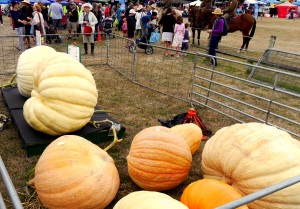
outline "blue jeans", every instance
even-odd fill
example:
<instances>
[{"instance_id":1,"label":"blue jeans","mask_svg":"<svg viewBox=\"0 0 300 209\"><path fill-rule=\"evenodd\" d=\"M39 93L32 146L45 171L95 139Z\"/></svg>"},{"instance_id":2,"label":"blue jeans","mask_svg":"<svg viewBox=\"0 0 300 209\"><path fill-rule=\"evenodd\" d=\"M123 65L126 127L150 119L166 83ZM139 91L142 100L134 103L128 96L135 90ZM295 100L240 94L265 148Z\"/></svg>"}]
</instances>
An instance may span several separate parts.
<instances>
[{"instance_id":1,"label":"blue jeans","mask_svg":"<svg viewBox=\"0 0 300 209\"><path fill-rule=\"evenodd\" d=\"M18 49L21 51L23 51L23 37L24 39L23 35L25 34L25 27L17 27L19 28L15 28L16 32L19 37L18 42Z\"/></svg>"},{"instance_id":2,"label":"blue jeans","mask_svg":"<svg viewBox=\"0 0 300 209\"><path fill-rule=\"evenodd\" d=\"M220 40L221 36L211 36L209 48L209 55L216 56L216 49L218 45L218 43ZM217 65L217 61L216 58L212 58L211 62L213 65L213 60L215 61L215 65Z\"/></svg>"}]
</instances>

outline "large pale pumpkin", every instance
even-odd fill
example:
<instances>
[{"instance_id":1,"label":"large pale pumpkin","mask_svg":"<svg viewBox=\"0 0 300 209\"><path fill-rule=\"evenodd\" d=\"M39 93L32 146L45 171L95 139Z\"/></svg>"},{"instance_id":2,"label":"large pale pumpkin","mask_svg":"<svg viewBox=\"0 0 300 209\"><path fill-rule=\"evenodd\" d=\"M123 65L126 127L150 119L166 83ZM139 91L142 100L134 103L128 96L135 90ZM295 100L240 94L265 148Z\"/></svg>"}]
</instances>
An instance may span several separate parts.
<instances>
[{"instance_id":1,"label":"large pale pumpkin","mask_svg":"<svg viewBox=\"0 0 300 209\"><path fill-rule=\"evenodd\" d=\"M31 96L31 92L33 89L33 74L36 69L40 67L41 62L42 62L51 54L56 52L53 48L46 46L37 46L23 52L18 59L17 68L16 70L17 76L18 89L21 95L28 98Z\"/></svg>"},{"instance_id":2,"label":"large pale pumpkin","mask_svg":"<svg viewBox=\"0 0 300 209\"><path fill-rule=\"evenodd\" d=\"M192 183L184 189L182 196L180 201L184 204L190 209L213 209L220 206L238 199L242 198L242 195L233 187L223 182L213 179L203 179ZM245 205L238 208L239 209L247 209L249 208Z\"/></svg>"},{"instance_id":3,"label":"large pale pumpkin","mask_svg":"<svg viewBox=\"0 0 300 209\"><path fill-rule=\"evenodd\" d=\"M41 155L36 166L34 181L38 197L45 206L51 209L59 209L63 208L76 209L103 209L113 200L119 188L120 181L117 169L112 158L103 150L89 141L81 137L73 135L65 135L57 139L50 144Z\"/></svg>"},{"instance_id":4,"label":"large pale pumpkin","mask_svg":"<svg viewBox=\"0 0 300 209\"><path fill-rule=\"evenodd\" d=\"M32 97L26 101L23 108L24 112L24 118L30 126L38 131L51 135L61 135L75 131L81 128L89 122L94 112L94 108L97 103L97 99L98 95L94 79L91 73L80 63L67 54L55 52L57 53L49 55L49 56L34 73L34 88L31 95Z\"/></svg>"},{"instance_id":5,"label":"large pale pumpkin","mask_svg":"<svg viewBox=\"0 0 300 209\"><path fill-rule=\"evenodd\" d=\"M271 126L259 123L247 123L245 124L237 124L220 129L206 144L202 156L202 168L205 178L212 178L220 180L230 184L238 190L243 195L247 195L288 179L299 175L300 169L300 142L292 138L288 133ZM300 183L282 190L254 202L248 204L248 208L259 209L295 209L300 208Z\"/></svg>"},{"instance_id":6,"label":"large pale pumpkin","mask_svg":"<svg viewBox=\"0 0 300 209\"><path fill-rule=\"evenodd\" d=\"M180 136L172 131L168 128L160 126L154 126L143 130L136 135L132 141L129 153L127 157L128 167L128 171L131 178L137 185L146 190L155 191L161 191L170 189L175 187L185 180L189 172L192 161L192 157L190 149L185 140Z\"/></svg>"},{"instance_id":7,"label":"large pale pumpkin","mask_svg":"<svg viewBox=\"0 0 300 209\"><path fill-rule=\"evenodd\" d=\"M136 191L138 192L133 192L120 199L114 207L113 209L189 209L185 205L169 196L165 194L159 192L147 191Z\"/></svg>"},{"instance_id":8,"label":"large pale pumpkin","mask_svg":"<svg viewBox=\"0 0 300 209\"><path fill-rule=\"evenodd\" d=\"M199 147L203 137L202 131L200 127L193 123L185 123L187 124L183 124L177 125L171 128L172 131L174 131L184 138L187 142L190 147L192 155L193 154L197 151L197 150Z\"/></svg>"}]
</instances>

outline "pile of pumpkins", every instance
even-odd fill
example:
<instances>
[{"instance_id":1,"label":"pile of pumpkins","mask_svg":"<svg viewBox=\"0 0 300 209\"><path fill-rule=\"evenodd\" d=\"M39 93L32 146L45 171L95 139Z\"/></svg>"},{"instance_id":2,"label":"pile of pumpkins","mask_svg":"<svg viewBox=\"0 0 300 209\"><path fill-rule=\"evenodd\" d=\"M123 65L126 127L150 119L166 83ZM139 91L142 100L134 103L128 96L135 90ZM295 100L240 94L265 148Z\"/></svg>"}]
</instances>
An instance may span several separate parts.
<instances>
[{"instance_id":1,"label":"pile of pumpkins","mask_svg":"<svg viewBox=\"0 0 300 209\"><path fill-rule=\"evenodd\" d=\"M132 140L127 159L128 172L133 182L144 190L130 193L117 202L113 209L209 209L217 207L298 175L300 170L300 142L285 132L269 125L258 123L237 124L220 129L206 142L203 150L201 166L205 178L192 183L184 189L180 200L176 200L162 192L176 187L186 180L192 164L192 156L198 149L202 140L202 131L197 125L191 123L179 125L171 128L160 126L150 127L140 131ZM63 135L50 144L39 158L35 171L34 184L39 198L44 205L50 209L63 208L103 209L114 199L118 191L120 184L119 174L112 158L102 149L81 137L72 135ZM49 114L54 117L48 122L57 123L55 116L63 118L64 124L71 120L86 122L84 118L88 118L92 111L97 94L94 81L90 73L65 57L62 53L54 52L49 53L36 68L44 67L40 70L35 70L33 74L33 90L24 107L24 115L28 123L38 121L38 125L32 125L36 129L54 135L66 134L76 124L72 123L67 127L63 124L47 125L44 119ZM240 207L242 209L288 208L293 209L300 208L300 184L285 189ZM76 95L80 95L86 101L78 101ZM77 72L71 70L78 67ZM78 85L78 81L86 86Z\"/></svg>"}]
</instances>

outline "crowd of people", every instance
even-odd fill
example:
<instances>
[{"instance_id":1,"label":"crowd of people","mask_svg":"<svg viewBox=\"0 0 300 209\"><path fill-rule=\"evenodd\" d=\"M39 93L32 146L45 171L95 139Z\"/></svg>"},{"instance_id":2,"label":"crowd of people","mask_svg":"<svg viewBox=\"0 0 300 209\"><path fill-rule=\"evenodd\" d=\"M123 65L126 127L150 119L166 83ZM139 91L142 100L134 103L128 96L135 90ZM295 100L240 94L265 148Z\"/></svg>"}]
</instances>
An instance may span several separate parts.
<instances>
[{"instance_id":1,"label":"crowd of people","mask_svg":"<svg viewBox=\"0 0 300 209\"><path fill-rule=\"evenodd\" d=\"M29 49L34 43L34 38L37 31L43 36L49 32L50 24L54 27L57 34L62 34L61 31L63 28L63 18L67 16L67 39L72 39L77 40L78 34L82 34L84 49L84 55L88 55L88 44L90 44L90 54L94 55L95 40L96 42L98 30L102 28L102 24L105 19L110 19L114 24L117 30L122 31L123 36L127 38L125 47L129 46L131 42L152 32L158 32L162 28L161 33L161 37L165 47L164 56L173 56L177 57L181 56L179 49L184 50L188 50L189 41L191 34L188 22L184 25L182 15L176 15L175 10L169 5L163 8L162 16L158 19L158 12L156 3L152 0L145 5L129 3L125 10L121 10L121 4L112 5L108 4L103 5L96 3L75 4L73 0L69 0L68 6L63 7L58 0L47 7L40 2L31 5L29 0L24 0L20 2L12 2L10 14L11 16L11 24L19 38L18 46L15 48L20 51L26 50L22 47L25 45ZM226 20L235 12L237 5L237 0L230 0L228 7L217 14L224 12ZM211 0L204 0L199 8L203 9L211 8ZM211 46L213 46L216 39L215 37L217 33L214 25L213 29L207 31L212 34ZM47 44L47 36L45 36L41 44ZM210 50L210 55L215 55L215 50ZM171 47L176 49L176 53L172 53ZM26 34L26 39L21 36Z\"/></svg>"}]
</instances>

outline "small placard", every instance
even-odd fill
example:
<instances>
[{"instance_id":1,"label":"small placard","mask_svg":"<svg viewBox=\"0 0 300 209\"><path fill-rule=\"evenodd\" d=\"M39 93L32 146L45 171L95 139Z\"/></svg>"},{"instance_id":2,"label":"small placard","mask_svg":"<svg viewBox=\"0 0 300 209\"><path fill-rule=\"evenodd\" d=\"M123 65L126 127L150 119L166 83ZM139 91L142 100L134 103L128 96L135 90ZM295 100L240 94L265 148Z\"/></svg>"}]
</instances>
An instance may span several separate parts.
<instances>
[{"instance_id":1,"label":"small placard","mask_svg":"<svg viewBox=\"0 0 300 209\"><path fill-rule=\"evenodd\" d=\"M80 62L81 62L81 50L80 46L77 46L73 44L69 44L68 46L67 44L67 54L68 54L76 60Z\"/></svg>"}]
</instances>

